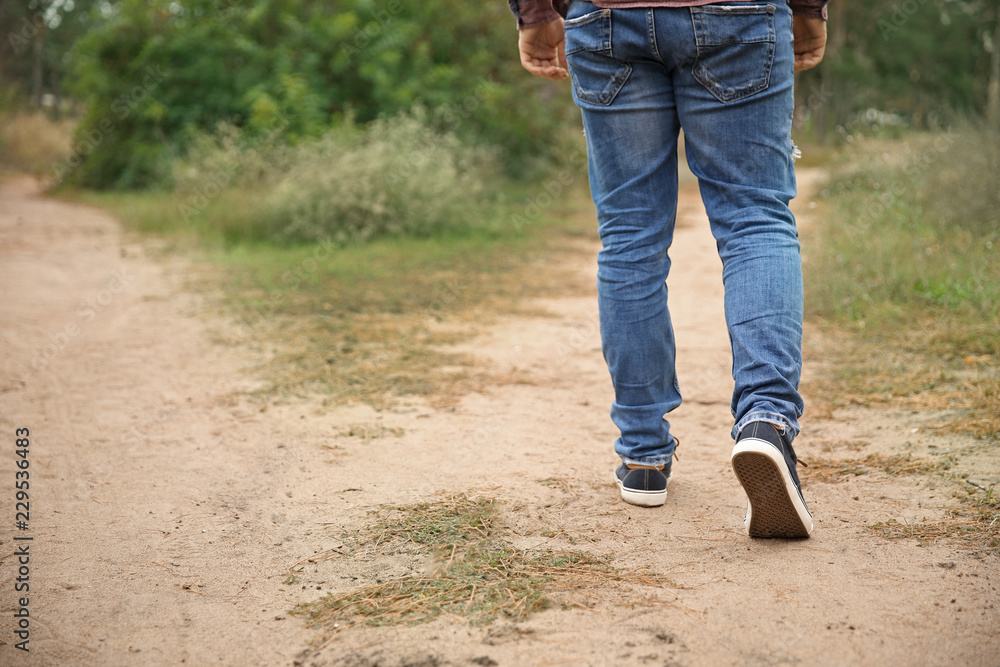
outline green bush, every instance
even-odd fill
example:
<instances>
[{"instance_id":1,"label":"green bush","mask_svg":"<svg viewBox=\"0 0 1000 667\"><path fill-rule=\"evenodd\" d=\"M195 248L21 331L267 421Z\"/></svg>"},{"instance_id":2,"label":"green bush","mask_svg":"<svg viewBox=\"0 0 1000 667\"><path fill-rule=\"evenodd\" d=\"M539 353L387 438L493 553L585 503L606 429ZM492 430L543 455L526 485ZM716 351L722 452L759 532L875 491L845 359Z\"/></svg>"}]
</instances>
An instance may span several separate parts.
<instances>
[{"instance_id":1,"label":"green bush","mask_svg":"<svg viewBox=\"0 0 1000 667\"><path fill-rule=\"evenodd\" d=\"M280 125L283 141L293 145L316 137L348 120L362 124L423 106L431 125L468 143L498 146L498 158L508 173L522 176L563 156L561 129L575 117L567 84L537 80L519 67L513 21L504 3L470 3L459 0L427 0L415 4L393 0L341 0L332 6L307 0L121 0L109 17L74 46L74 88L87 105L87 114L80 127L72 160L59 171L60 178L79 185L101 188L170 187L171 162L190 148L193 138L228 121L250 136L263 135Z\"/></svg>"},{"instance_id":2,"label":"green bush","mask_svg":"<svg viewBox=\"0 0 1000 667\"><path fill-rule=\"evenodd\" d=\"M176 192L182 196L195 195L204 191L206 184L215 184L220 190L233 185L248 189L269 186L290 169L293 158L293 149L284 142L278 132L255 136L229 123L220 123L213 133L201 132L194 134L187 156L173 162L172 179Z\"/></svg>"},{"instance_id":3,"label":"green bush","mask_svg":"<svg viewBox=\"0 0 1000 667\"><path fill-rule=\"evenodd\" d=\"M489 218L488 209L495 151L465 144L453 134L432 129L422 111L378 120L361 127L345 125L289 148L279 138L252 136L230 125L221 126L216 134L195 137L188 157L175 163L174 176L183 220L220 231L229 240L265 239L284 243L324 241L339 243L362 241L373 237L399 235L424 236L441 231L482 226Z\"/></svg>"},{"instance_id":4,"label":"green bush","mask_svg":"<svg viewBox=\"0 0 1000 667\"><path fill-rule=\"evenodd\" d=\"M493 156L491 151L464 145L454 134L431 131L419 117L404 115L393 118L375 121L359 133L333 131L317 141L302 144L294 152L291 169L264 199L262 212L272 237L292 241L314 241L332 239L339 242L363 240L376 236L405 234L418 236L471 224L482 214L489 165Z\"/></svg>"}]
</instances>

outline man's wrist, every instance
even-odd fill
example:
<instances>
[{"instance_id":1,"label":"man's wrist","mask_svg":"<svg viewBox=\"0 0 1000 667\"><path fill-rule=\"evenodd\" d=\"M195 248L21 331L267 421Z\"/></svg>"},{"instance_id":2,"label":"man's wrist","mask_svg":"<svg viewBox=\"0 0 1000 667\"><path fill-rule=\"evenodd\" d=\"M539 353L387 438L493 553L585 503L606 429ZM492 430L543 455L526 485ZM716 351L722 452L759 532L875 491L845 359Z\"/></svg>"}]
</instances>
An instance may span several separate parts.
<instances>
[{"instance_id":1,"label":"man's wrist","mask_svg":"<svg viewBox=\"0 0 1000 667\"><path fill-rule=\"evenodd\" d=\"M826 21L828 17L827 10L827 0L789 0L789 6L795 16L799 16L805 18L821 18Z\"/></svg>"},{"instance_id":2,"label":"man's wrist","mask_svg":"<svg viewBox=\"0 0 1000 667\"><path fill-rule=\"evenodd\" d=\"M509 5L517 20L517 28L521 29L537 27L561 18L561 14L553 7L553 0L508 0Z\"/></svg>"}]
</instances>

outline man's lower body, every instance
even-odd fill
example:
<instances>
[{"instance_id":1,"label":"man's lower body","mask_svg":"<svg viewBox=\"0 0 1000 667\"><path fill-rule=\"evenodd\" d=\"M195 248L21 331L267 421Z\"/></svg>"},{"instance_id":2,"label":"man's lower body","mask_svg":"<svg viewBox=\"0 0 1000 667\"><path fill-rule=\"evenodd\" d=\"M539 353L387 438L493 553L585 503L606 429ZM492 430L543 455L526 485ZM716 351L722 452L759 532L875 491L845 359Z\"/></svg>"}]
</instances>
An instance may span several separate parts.
<instances>
[{"instance_id":1,"label":"man's lower body","mask_svg":"<svg viewBox=\"0 0 1000 667\"><path fill-rule=\"evenodd\" d=\"M680 405L681 396L675 370L675 344L667 303L667 281L677 202L677 141L683 127L688 164L698 180L723 265L726 319L733 352L734 467L750 498L746 529L755 536L807 536L813 525L799 490L792 444L804 406L797 390L801 370L802 278L797 231L788 203L795 193L791 126L793 107L793 53L790 9L783 2L718 4L689 8L639 8L603 10L584 0L573 0L565 23L566 47L576 103L581 107L587 140L590 179L603 247L598 256L598 284L602 345L616 394L610 415L621 432L614 449L623 462L616 475L624 500L643 505L663 505L676 441L664 416Z\"/></svg>"}]
</instances>

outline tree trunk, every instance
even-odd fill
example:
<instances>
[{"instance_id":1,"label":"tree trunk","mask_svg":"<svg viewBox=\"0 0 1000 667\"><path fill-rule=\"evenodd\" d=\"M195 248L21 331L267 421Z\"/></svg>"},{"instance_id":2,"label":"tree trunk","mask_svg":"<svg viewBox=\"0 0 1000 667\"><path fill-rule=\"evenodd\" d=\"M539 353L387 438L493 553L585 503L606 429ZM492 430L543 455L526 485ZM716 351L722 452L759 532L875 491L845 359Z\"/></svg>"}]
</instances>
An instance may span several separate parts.
<instances>
[{"instance_id":1,"label":"tree trunk","mask_svg":"<svg viewBox=\"0 0 1000 667\"><path fill-rule=\"evenodd\" d=\"M995 10L995 24L992 42L991 64L990 77L988 87L987 115L990 125L994 129L1000 129L1000 5Z\"/></svg>"},{"instance_id":2,"label":"tree trunk","mask_svg":"<svg viewBox=\"0 0 1000 667\"><path fill-rule=\"evenodd\" d=\"M34 55L32 82L32 96L36 107L41 108L42 104L43 87L44 79L44 44L45 28L39 28L33 44L33 57Z\"/></svg>"},{"instance_id":3,"label":"tree trunk","mask_svg":"<svg viewBox=\"0 0 1000 667\"><path fill-rule=\"evenodd\" d=\"M828 96L828 100L823 111L821 118L823 125L820 143L825 142L825 135L831 124L831 119L834 127L842 126L846 127L849 123L849 112L844 109L849 107L849 92L843 76L834 77L828 68L823 72L822 83L824 94ZM828 5L829 19L829 33L826 53L839 60L847 43L847 22L848 18L847 9L848 0L839 0ZM832 110L827 107L833 105ZM816 122L821 122L819 117Z\"/></svg>"}]
</instances>

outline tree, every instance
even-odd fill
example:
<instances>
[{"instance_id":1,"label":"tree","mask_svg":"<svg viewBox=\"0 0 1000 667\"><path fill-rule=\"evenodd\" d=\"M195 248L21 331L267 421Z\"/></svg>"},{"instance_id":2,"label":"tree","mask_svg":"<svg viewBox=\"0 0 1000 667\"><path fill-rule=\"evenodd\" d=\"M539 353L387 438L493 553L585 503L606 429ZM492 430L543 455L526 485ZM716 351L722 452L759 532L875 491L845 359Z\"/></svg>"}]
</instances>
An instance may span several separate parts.
<instances>
[{"instance_id":1,"label":"tree","mask_svg":"<svg viewBox=\"0 0 1000 667\"><path fill-rule=\"evenodd\" d=\"M538 91L558 84L532 80L519 69L513 20L503 3L480 4L454 0L425 0L416 4L395 0L340 0L335 7L318 0L120 0L115 14L77 43L74 90L86 101L88 111L80 127L78 164L64 174L76 183L96 187L147 187L166 181L169 159L183 152L194 131L212 131L220 121L232 122L252 134L279 125L289 142L299 141L346 120L363 123L419 105L427 109L433 123L466 139L500 146L511 173L521 172L527 158L552 149L554 137L574 111L567 90L561 88L555 101L542 99Z\"/></svg>"},{"instance_id":2,"label":"tree","mask_svg":"<svg viewBox=\"0 0 1000 667\"><path fill-rule=\"evenodd\" d=\"M73 46L100 18L100 13L96 11L94 0L31 0L27 3L14 0L0 0L0 84L8 88L12 88L22 95L28 93L34 106L41 106L44 94L54 95L57 101L53 108L57 114L59 109L58 99L64 94L63 82L69 69Z\"/></svg>"},{"instance_id":3,"label":"tree","mask_svg":"<svg viewBox=\"0 0 1000 667\"><path fill-rule=\"evenodd\" d=\"M992 45L997 28L997 0L876 0L869 2L834 0L830 5L830 44L827 58L820 67L799 75L800 107L809 107L819 136L832 127L845 127L868 109L878 110L880 118L894 118L913 127L931 127L944 122L952 113L983 114L988 108ZM806 104L809 94L819 90L826 101L821 107Z\"/></svg>"}]
</instances>

